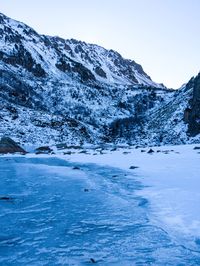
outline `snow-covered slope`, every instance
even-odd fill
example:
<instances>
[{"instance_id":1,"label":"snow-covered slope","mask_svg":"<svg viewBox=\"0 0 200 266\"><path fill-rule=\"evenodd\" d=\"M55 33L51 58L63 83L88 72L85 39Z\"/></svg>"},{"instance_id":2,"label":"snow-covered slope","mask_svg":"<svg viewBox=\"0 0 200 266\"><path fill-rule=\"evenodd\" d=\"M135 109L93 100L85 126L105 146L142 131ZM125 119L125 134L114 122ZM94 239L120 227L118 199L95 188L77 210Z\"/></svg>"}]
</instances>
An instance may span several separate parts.
<instances>
[{"instance_id":1,"label":"snow-covered slope","mask_svg":"<svg viewBox=\"0 0 200 266\"><path fill-rule=\"evenodd\" d=\"M149 112L148 122L146 126L146 132L148 132L148 139L152 144L161 143L172 143L176 144L187 143L200 143L200 74L195 77L191 79L188 83L184 85L178 90L173 93L170 97L166 98L164 102L158 107Z\"/></svg>"},{"instance_id":2,"label":"snow-covered slope","mask_svg":"<svg viewBox=\"0 0 200 266\"><path fill-rule=\"evenodd\" d=\"M33 143L66 142L76 144L88 142L93 143L112 142L147 143L176 143L182 130L184 136L180 141L187 142L187 121L183 121L184 108L185 108L193 87L184 89L177 93L167 89L161 84L155 83L143 70L141 66L132 60L125 59L119 54L112 50L107 50L99 46L75 40L66 40L56 37L40 35L31 28L24 24L11 19L0 13L0 128L0 135L8 135L22 142ZM178 111L179 119L174 122L176 126L170 121ZM164 119L158 116L160 112L165 113ZM166 137L160 138L163 133ZM162 125L159 129L157 125Z\"/></svg>"},{"instance_id":3,"label":"snow-covered slope","mask_svg":"<svg viewBox=\"0 0 200 266\"><path fill-rule=\"evenodd\" d=\"M10 67L17 68L21 67L25 69L36 77L46 77L50 75L58 76L57 78L67 79L71 80L71 78L84 82L89 82L93 83L98 82L111 85L115 84L122 85L134 85L139 84L163 88L163 86L152 81L150 77L145 73L140 65L133 61L125 59L119 54L112 50L107 50L97 45L90 44L72 39L67 40L57 37L46 36L37 34L34 30L22 23L13 20L1 14L0 17L1 26L0 27L1 41L0 45L1 49L1 60L5 63L9 64Z\"/></svg>"}]
</instances>

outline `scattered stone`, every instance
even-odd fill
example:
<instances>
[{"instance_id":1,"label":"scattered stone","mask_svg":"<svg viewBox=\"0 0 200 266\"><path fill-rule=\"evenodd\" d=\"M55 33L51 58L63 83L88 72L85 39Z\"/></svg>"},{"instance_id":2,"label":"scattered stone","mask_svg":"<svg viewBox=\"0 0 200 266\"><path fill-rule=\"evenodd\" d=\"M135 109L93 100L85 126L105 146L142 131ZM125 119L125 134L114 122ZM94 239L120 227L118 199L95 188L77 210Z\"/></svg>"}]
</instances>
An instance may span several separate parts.
<instances>
[{"instance_id":1,"label":"scattered stone","mask_svg":"<svg viewBox=\"0 0 200 266\"><path fill-rule=\"evenodd\" d=\"M150 150L146 153L150 154L154 153L154 150L152 149L148 149Z\"/></svg>"},{"instance_id":2,"label":"scattered stone","mask_svg":"<svg viewBox=\"0 0 200 266\"><path fill-rule=\"evenodd\" d=\"M90 259L91 263L98 263L92 258Z\"/></svg>"},{"instance_id":3,"label":"scattered stone","mask_svg":"<svg viewBox=\"0 0 200 266\"><path fill-rule=\"evenodd\" d=\"M98 152L102 151L102 148L98 147L94 149L96 150L94 151Z\"/></svg>"},{"instance_id":4,"label":"scattered stone","mask_svg":"<svg viewBox=\"0 0 200 266\"><path fill-rule=\"evenodd\" d=\"M2 196L1 198L0 196L0 200L8 201L13 199L12 198L7 196Z\"/></svg>"},{"instance_id":5,"label":"scattered stone","mask_svg":"<svg viewBox=\"0 0 200 266\"><path fill-rule=\"evenodd\" d=\"M89 192L89 189L85 188L84 191L85 192Z\"/></svg>"},{"instance_id":6,"label":"scattered stone","mask_svg":"<svg viewBox=\"0 0 200 266\"><path fill-rule=\"evenodd\" d=\"M134 147L136 148L134 149L137 149L141 147L138 145Z\"/></svg>"},{"instance_id":7,"label":"scattered stone","mask_svg":"<svg viewBox=\"0 0 200 266\"><path fill-rule=\"evenodd\" d=\"M162 153L167 154L171 153L169 152L174 152L174 150L163 150Z\"/></svg>"},{"instance_id":8,"label":"scattered stone","mask_svg":"<svg viewBox=\"0 0 200 266\"><path fill-rule=\"evenodd\" d=\"M169 151L167 150L162 152L165 154L169 154Z\"/></svg>"},{"instance_id":9,"label":"scattered stone","mask_svg":"<svg viewBox=\"0 0 200 266\"><path fill-rule=\"evenodd\" d=\"M142 198L138 204L138 206L142 207L148 204L148 200L144 198Z\"/></svg>"},{"instance_id":10,"label":"scattered stone","mask_svg":"<svg viewBox=\"0 0 200 266\"><path fill-rule=\"evenodd\" d=\"M146 150L142 149L141 148L141 152L146 152Z\"/></svg>"},{"instance_id":11,"label":"scattered stone","mask_svg":"<svg viewBox=\"0 0 200 266\"><path fill-rule=\"evenodd\" d=\"M130 167L128 168L132 170L140 167L137 166L130 166Z\"/></svg>"},{"instance_id":12,"label":"scattered stone","mask_svg":"<svg viewBox=\"0 0 200 266\"><path fill-rule=\"evenodd\" d=\"M80 154L86 154L88 152L85 150L83 150L78 153Z\"/></svg>"},{"instance_id":13,"label":"scattered stone","mask_svg":"<svg viewBox=\"0 0 200 266\"><path fill-rule=\"evenodd\" d=\"M7 137L2 137L0 141L0 152L1 154L14 153L19 153L26 154L27 152L22 148L14 141L11 138Z\"/></svg>"},{"instance_id":14,"label":"scattered stone","mask_svg":"<svg viewBox=\"0 0 200 266\"><path fill-rule=\"evenodd\" d=\"M132 153L130 152L125 152L127 151L124 152L122 153L126 155Z\"/></svg>"},{"instance_id":15,"label":"scattered stone","mask_svg":"<svg viewBox=\"0 0 200 266\"><path fill-rule=\"evenodd\" d=\"M80 170L80 167L76 166L75 167L74 165L73 170Z\"/></svg>"},{"instance_id":16,"label":"scattered stone","mask_svg":"<svg viewBox=\"0 0 200 266\"><path fill-rule=\"evenodd\" d=\"M56 144L56 146L58 150L67 149L81 149L81 146L71 145L69 146L65 143L59 143L61 144Z\"/></svg>"},{"instance_id":17,"label":"scattered stone","mask_svg":"<svg viewBox=\"0 0 200 266\"><path fill-rule=\"evenodd\" d=\"M53 150L48 146L40 146L42 147L38 147L35 151L37 151L34 153L39 154L49 154L53 152Z\"/></svg>"},{"instance_id":18,"label":"scattered stone","mask_svg":"<svg viewBox=\"0 0 200 266\"><path fill-rule=\"evenodd\" d=\"M71 155L73 153L70 151L66 151L68 152L63 152L64 155Z\"/></svg>"},{"instance_id":19,"label":"scattered stone","mask_svg":"<svg viewBox=\"0 0 200 266\"><path fill-rule=\"evenodd\" d=\"M109 151L116 151L117 149L118 148L113 148Z\"/></svg>"},{"instance_id":20,"label":"scattered stone","mask_svg":"<svg viewBox=\"0 0 200 266\"><path fill-rule=\"evenodd\" d=\"M157 153L160 153L161 151L162 150L157 150Z\"/></svg>"},{"instance_id":21,"label":"scattered stone","mask_svg":"<svg viewBox=\"0 0 200 266\"><path fill-rule=\"evenodd\" d=\"M194 149L195 150L200 150L200 147L199 146L195 146Z\"/></svg>"},{"instance_id":22,"label":"scattered stone","mask_svg":"<svg viewBox=\"0 0 200 266\"><path fill-rule=\"evenodd\" d=\"M60 144L56 144L56 148L59 150L66 149L68 147L67 144L63 143L58 143Z\"/></svg>"},{"instance_id":23,"label":"scattered stone","mask_svg":"<svg viewBox=\"0 0 200 266\"><path fill-rule=\"evenodd\" d=\"M116 175L111 176L114 178L115 178L118 176Z\"/></svg>"}]
</instances>

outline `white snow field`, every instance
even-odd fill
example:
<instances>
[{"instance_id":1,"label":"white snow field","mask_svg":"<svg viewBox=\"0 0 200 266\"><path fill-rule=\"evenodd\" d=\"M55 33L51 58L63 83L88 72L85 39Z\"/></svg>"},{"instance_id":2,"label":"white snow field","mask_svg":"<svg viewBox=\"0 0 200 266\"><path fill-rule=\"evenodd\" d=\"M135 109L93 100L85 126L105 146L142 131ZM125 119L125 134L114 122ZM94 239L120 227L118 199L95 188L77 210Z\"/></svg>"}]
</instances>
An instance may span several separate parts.
<instances>
[{"instance_id":1,"label":"white snow field","mask_svg":"<svg viewBox=\"0 0 200 266\"><path fill-rule=\"evenodd\" d=\"M62 155L63 151L57 151L57 155L37 155L31 154L24 156L0 156L0 265L143 265L200 265L200 163L200 150L194 149L195 145L185 145L187 146L160 147L152 148L154 153L146 153L151 148L141 149L120 148L115 151L98 149L71 150L71 155Z\"/></svg>"}]
</instances>

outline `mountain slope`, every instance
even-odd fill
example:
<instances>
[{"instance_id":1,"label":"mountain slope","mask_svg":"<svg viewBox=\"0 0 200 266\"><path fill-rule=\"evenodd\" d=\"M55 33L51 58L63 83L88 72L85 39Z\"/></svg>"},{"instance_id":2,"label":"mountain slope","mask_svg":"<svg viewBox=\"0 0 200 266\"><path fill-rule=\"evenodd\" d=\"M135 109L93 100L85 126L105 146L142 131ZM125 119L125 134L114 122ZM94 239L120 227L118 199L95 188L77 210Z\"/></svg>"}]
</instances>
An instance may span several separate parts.
<instances>
[{"instance_id":1,"label":"mountain slope","mask_svg":"<svg viewBox=\"0 0 200 266\"><path fill-rule=\"evenodd\" d=\"M145 73L140 65L131 60L124 59L120 54L112 50L107 50L99 46L78 41L73 39L69 40L65 40L58 37L51 37L37 34L34 30L22 23L13 20L0 13L0 20L1 52L0 57L3 62L13 66L25 68L28 72L39 78L44 78L51 74L56 75L62 78L76 78L80 81L85 82L98 83L98 82L111 85L115 84L124 85L134 85L139 84L157 87L164 87L159 85L152 81L150 77Z\"/></svg>"},{"instance_id":2,"label":"mountain slope","mask_svg":"<svg viewBox=\"0 0 200 266\"><path fill-rule=\"evenodd\" d=\"M186 92L176 92L167 89L161 84L156 83L143 71L142 67L132 60L125 59L115 51L105 49L100 46L74 40L66 40L56 37L40 35L31 28L24 24L11 19L0 13L0 135L9 135L18 140L28 143L66 142L71 144L113 142L139 143L141 144L176 143L184 126L184 136L180 141L187 142L187 121L183 122L185 106L180 112L180 119L172 121L172 117L177 113L182 102L187 106L185 99L189 101L188 91L194 90L186 88ZM175 122L177 130L173 131ZM160 113L165 113L161 118ZM173 136L168 139L168 134Z\"/></svg>"}]
</instances>

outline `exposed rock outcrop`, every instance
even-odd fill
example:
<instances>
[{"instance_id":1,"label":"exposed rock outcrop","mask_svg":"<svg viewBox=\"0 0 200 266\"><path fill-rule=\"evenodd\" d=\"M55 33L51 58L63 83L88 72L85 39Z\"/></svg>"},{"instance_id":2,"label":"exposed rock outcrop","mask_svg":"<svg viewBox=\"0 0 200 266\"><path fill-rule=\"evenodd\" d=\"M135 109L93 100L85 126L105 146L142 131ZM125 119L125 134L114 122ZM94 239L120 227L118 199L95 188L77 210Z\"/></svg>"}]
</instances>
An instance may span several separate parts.
<instances>
[{"instance_id":1,"label":"exposed rock outcrop","mask_svg":"<svg viewBox=\"0 0 200 266\"><path fill-rule=\"evenodd\" d=\"M184 118L186 122L187 124L188 122L188 132L190 136L195 136L200 133L200 72L196 77L191 79L189 83L187 85L188 89L192 88L193 94L192 92L192 97L189 102L189 107L185 109Z\"/></svg>"},{"instance_id":2,"label":"exposed rock outcrop","mask_svg":"<svg viewBox=\"0 0 200 266\"><path fill-rule=\"evenodd\" d=\"M0 154L15 153L26 153L26 151L22 148L14 141L11 138L7 137L2 137L0 141Z\"/></svg>"}]
</instances>

